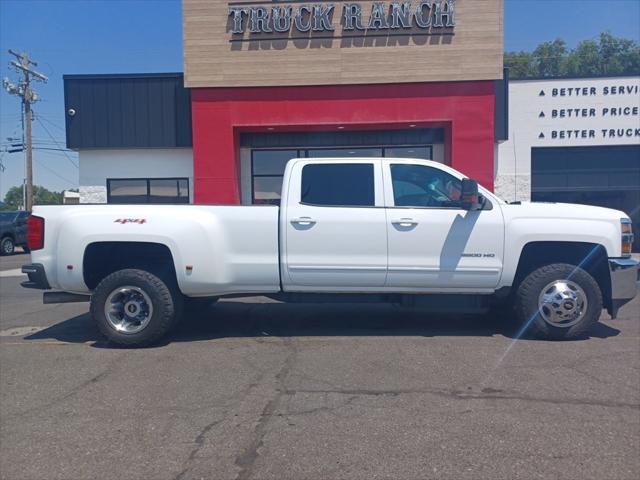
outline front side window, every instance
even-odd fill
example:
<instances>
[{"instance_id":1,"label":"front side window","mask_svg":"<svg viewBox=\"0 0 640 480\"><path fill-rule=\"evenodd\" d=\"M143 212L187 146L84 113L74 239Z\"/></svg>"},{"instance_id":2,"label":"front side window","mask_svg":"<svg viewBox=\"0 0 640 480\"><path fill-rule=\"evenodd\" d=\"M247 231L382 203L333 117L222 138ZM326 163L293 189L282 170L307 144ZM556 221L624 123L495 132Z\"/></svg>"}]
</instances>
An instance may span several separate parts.
<instances>
[{"instance_id":1,"label":"front side window","mask_svg":"<svg viewBox=\"0 0 640 480\"><path fill-rule=\"evenodd\" d=\"M397 164L391 166L391 173L395 206L410 207L460 208L461 196L461 180L446 172L432 167L421 165Z\"/></svg>"},{"instance_id":2,"label":"front side window","mask_svg":"<svg viewBox=\"0 0 640 480\"><path fill-rule=\"evenodd\" d=\"M374 165L365 163L353 164L335 164L328 163L304 165L302 172L302 180L301 203L324 206L350 206L359 207L375 205L374 179Z\"/></svg>"}]
</instances>

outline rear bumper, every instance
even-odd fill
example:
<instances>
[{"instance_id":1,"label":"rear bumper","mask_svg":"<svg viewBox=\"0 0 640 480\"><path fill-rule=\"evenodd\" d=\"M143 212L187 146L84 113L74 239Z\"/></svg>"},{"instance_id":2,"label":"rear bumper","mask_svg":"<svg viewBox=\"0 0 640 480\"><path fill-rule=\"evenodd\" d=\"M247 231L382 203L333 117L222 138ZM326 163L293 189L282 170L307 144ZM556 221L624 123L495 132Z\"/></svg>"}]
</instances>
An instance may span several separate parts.
<instances>
[{"instance_id":1,"label":"rear bumper","mask_svg":"<svg viewBox=\"0 0 640 480\"><path fill-rule=\"evenodd\" d=\"M640 262L631 258L626 259L609 259L609 265L611 281L611 309L609 312L614 319L620 307L632 300L637 295L638 289L638 274Z\"/></svg>"},{"instance_id":2,"label":"rear bumper","mask_svg":"<svg viewBox=\"0 0 640 480\"><path fill-rule=\"evenodd\" d=\"M28 276L28 280L21 283L21 286L25 288L47 290L51 289L51 286L49 285L43 265L38 263L34 264L22 265L22 273L26 273Z\"/></svg>"}]
</instances>

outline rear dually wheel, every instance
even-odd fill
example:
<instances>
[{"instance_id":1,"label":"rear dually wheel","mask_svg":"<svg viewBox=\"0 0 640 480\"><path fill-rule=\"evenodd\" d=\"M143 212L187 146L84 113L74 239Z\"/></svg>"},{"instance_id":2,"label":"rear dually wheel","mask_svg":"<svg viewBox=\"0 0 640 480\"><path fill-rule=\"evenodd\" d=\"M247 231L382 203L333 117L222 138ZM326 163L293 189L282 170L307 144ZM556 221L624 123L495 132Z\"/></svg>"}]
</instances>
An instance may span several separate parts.
<instances>
[{"instance_id":1,"label":"rear dually wheel","mask_svg":"<svg viewBox=\"0 0 640 480\"><path fill-rule=\"evenodd\" d=\"M180 316L182 299L176 288L149 272L136 269L125 269L114 272L103 279L96 288L91 298L91 314L101 332L113 343L124 346L147 346L155 343L170 331Z\"/></svg>"}]
</instances>

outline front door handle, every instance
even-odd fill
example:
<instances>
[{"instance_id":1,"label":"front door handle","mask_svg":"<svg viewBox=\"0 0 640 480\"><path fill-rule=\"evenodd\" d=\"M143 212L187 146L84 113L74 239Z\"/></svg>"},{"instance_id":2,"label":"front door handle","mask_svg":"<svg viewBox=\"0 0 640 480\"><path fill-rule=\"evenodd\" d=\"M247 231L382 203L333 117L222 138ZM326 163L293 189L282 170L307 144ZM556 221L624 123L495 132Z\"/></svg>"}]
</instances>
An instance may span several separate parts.
<instances>
[{"instance_id":1,"label":"front door handle","mask_svg":"<svg viewBox=\"0 0 640 480\"><path fill-rule=\"evenodd\" d=\"M418 225L418 222L414 220L411 218L402 218L400 219L394 220L393 219L392 224L403 227L412 227Z\"/></svg>"},{"instance_id":2,"label":"front door handle","mask_svg":"<svg viewBox=\"0 0 640 480\"><path fill-rule=\"evenodd\" d=\"M297 218L291 219L291 223L300 225L304 226L308 226L316 224L316 221L309 217L299 217L301 218Z\"/></svg>"}]
</instances>

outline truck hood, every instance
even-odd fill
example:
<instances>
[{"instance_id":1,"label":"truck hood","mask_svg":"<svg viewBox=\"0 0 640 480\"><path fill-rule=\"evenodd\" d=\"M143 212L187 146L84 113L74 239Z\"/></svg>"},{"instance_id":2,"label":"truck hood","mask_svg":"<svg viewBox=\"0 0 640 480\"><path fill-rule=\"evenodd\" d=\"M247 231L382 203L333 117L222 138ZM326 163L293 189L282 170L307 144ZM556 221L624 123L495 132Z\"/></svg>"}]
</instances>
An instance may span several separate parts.
<instances>
[{"instance_id":1,"label":"truck hood","mask_svg":"<svg viewBox=\"0 0 640 480\"><path fill-rule=\"evenodd\" d=\"M611 258L621 257L621 219L629 218L624 212L612 209L578 204L524 202L520 204L511 204L501 205L505 224L505 244L517 250L518 246L533 242L574 242L601 245L606 249L607 256Z\"/></svg>"},{"instance_id":2,"label":"truck hood","mask_svg":"<svg viewBox=\"0 0 640 480\"><path fill-rule=\"evenodd\" d=\"M628 218L628 215L622 211L601 207L587 205L563 203L539 202L522 202L517 204L503 204L502 206L506 214L512 215L516 217L568 219L603 220L619 222L623 218Z\"/></svg>"}]
</instances>

